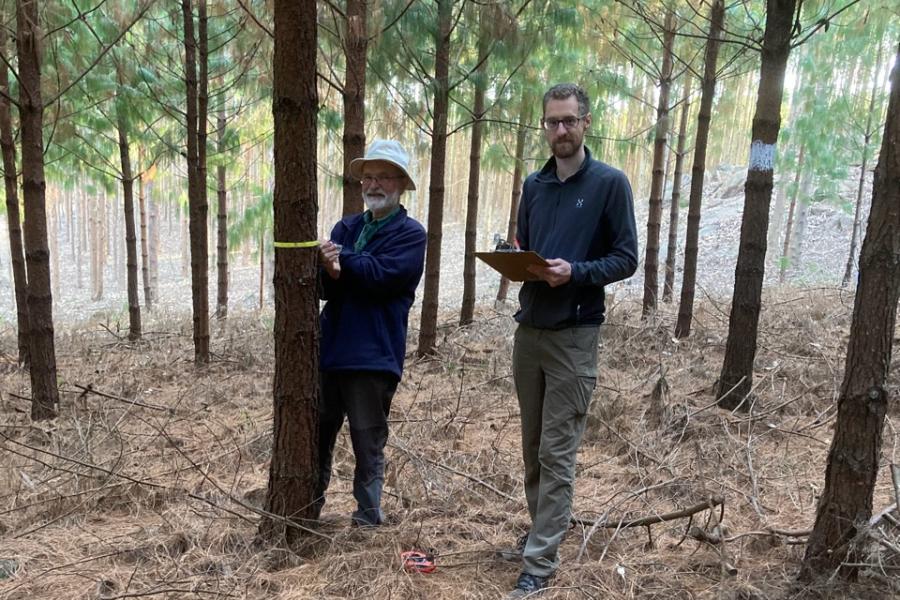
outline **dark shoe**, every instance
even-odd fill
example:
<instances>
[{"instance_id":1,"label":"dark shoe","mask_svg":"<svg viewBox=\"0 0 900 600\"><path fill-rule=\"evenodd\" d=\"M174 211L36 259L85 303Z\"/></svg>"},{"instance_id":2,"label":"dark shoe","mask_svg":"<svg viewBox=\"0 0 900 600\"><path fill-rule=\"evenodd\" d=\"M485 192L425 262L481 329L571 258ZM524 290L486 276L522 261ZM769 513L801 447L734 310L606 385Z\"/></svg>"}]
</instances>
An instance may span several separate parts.
<instances>
[{"instance_id":1,"label":"dark shoe","mask_svg":"<svg viewBox=\"0 0 900 600\"><path fill-rule=\"evenodd\" d=\"M521 559L529 537L529 531L517 538L514 548L505 548L498 551L497 554L498 558L509 561L517 561Z\"/></svg>"},{"instance_id":2,"label":"dark shoe","mask_svg":"<svg viewBox=\"0 0 900 600\"><path fill-rule=\"evenodd\" d=\"M522 599L528 597L535 597L543 590L548 587L549 577L543 577L529 574L522 571L518 578L515 587L506 598L508 600Z\"/></svg>"},{"instance_id":3,"label":"dark shoe","mask_svg":"<svg viewBox=\"0 0 900 600\"><path fill-rule=\"evenodd\" d=\"M360 517L358 514L354 513L351 517L351 527L356 528L376 528L386 526L395 526L400 524L401 520L397 515L391 514L387 514L381 513L379 522L370 522Z\"/></svg>"}]
</instances>

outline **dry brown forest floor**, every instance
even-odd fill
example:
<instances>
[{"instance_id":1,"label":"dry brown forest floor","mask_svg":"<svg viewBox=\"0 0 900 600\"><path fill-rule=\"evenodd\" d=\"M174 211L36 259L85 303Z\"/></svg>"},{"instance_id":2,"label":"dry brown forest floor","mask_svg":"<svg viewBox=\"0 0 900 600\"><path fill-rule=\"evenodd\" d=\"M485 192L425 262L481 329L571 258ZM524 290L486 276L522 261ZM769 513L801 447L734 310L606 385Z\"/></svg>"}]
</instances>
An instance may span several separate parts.
<instances>
[{"instance_id":1,"label":"dry brown forest floor","mask_svg":"<svg viewBox=\"0 0 900 600\"><path fill-rule=\"evenodd\" d=\"M127 344L110 324L89 324L56 332L63 411L57 420L32 425L27 417L28 376L13 365L14 337L8 329L0 338L0 599L158 598L336 598L414 599L499 598L513 585L519 566L496 557L496 550L509 546L529 524L522 493L518 410L510 374L512 321L509 308L482 309L473 328L444 327L437 360L419 361L411 358L392 410L384 504L394 523L376 530L350 529L352 456L345 429L338 442L335 478L318 533L291 550L264 547L254 539L268 473L273 365L271 315L243 315L213 326L213 363L203 371L193 368L189 319L151 322L141 343ZM698 305L693 336L679 343L671 338L674 310L666 305L654 322L640 322L640 306L632 299L614 301L603 333L601 371L578 464L574 525L561 547L562 566L545 598L891 598L900 594L896 577L899 562L884 545L862 544L865 567L860 582L848 587L834 578L808 587L794 582L822 483L851 319L852 293L833 289L794 289L767 293L750 412L732 414L715 408L711 390L721 364L727 327L727 305L706 297ZM876 512L894 502L887 463L900 462L897 355L891 375L891 406L884 432L883 464L874 499ZM636 528L592 527L587 524L666 513L702 502L716 494L725 498L721 528L713 532L719 511ZM410 548L434 549L438 570L428 575L404 573L397 555ZM690 524L721 535L726 542L715 546L684 535ZM662 410L651 410L650 396L663 374L668 386Z\"/></svg>"}]
</instances>

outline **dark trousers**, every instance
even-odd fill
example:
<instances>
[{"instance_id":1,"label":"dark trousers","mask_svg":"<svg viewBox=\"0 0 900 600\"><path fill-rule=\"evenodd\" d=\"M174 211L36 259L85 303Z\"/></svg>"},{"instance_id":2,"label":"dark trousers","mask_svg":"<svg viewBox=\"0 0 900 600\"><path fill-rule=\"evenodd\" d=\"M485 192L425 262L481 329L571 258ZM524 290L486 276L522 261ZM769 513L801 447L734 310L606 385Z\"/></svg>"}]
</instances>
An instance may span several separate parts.
<instances>
[{"instance_id":1,"label":"dark trousers","mask_svg":"<svg viewBox=\"0 0 900 600\"><path fill-rule=\"evenodd\" d=\"M356 462L353 483L353 494L358 507L351 518L359 525L377 525L383 522L383 514L380 507L384 475L384 449L388 436L388 418L391 402L398 384L396 376L390 372L372 371L331 371L321 373L321 387L319 399L319 482L318 498L319 510L326 500L324 496L330 481L335 443L346 415L349 422L350 437Z\"/></svg>"}]
</instances>

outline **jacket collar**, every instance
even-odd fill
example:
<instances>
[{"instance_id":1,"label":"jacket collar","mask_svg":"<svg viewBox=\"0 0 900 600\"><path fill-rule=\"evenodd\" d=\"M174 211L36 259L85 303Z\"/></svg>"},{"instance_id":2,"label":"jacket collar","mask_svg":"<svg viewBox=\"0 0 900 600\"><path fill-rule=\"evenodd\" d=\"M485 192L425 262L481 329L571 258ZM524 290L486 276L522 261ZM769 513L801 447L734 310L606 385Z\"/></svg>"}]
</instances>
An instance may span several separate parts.
<instances>
[{"instance_id":1,"label":"jacket collar","mask_svg":"<svg viewBox=\"0 0 900 600\"><path fill-rule=\"evenodd\" d=\"M592 158L592 154L587 146L584 146L585 152L585 157L578 170L564 182L561 182L557 176L557 168L555 156L551 156L538 173L536 178L539 183L552 183L563 184L578 179L584 171L586 171Z\"/></svg>"}]
</instances>

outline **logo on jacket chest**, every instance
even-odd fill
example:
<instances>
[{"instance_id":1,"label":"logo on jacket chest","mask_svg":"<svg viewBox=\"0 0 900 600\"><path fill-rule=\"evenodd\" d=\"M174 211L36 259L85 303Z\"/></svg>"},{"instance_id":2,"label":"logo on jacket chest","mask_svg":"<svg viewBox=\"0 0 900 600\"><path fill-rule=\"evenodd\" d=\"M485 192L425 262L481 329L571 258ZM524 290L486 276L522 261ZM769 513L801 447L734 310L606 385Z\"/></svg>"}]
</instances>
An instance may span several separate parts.
<instances>
[{"instance_id":1,"label":"logo on jacket chest","mask_svg":"<svg viewBox=\"0 0 900 600\"><path fill-rule=\"evenodd\" d=\"M576 201L576 208L582 208L584 204L584 199L582 198L578 198Z\"/></svg>"}]
</instances>

